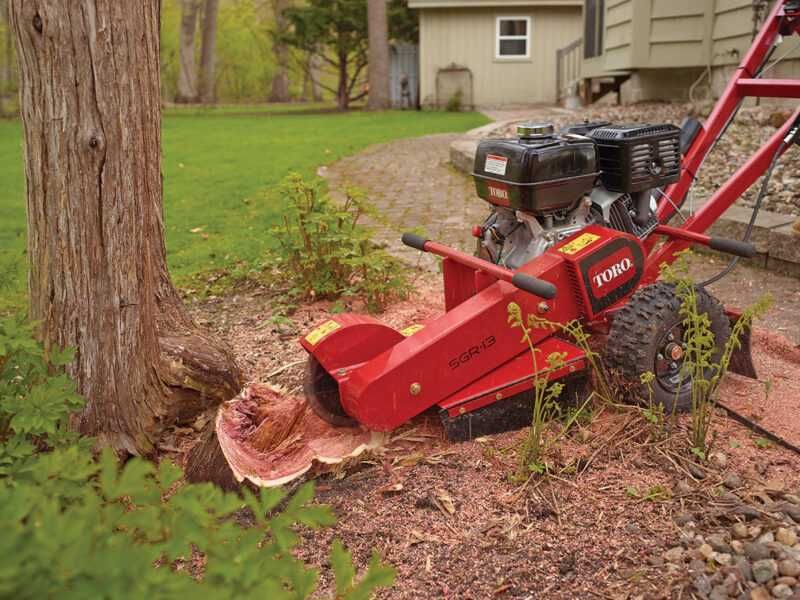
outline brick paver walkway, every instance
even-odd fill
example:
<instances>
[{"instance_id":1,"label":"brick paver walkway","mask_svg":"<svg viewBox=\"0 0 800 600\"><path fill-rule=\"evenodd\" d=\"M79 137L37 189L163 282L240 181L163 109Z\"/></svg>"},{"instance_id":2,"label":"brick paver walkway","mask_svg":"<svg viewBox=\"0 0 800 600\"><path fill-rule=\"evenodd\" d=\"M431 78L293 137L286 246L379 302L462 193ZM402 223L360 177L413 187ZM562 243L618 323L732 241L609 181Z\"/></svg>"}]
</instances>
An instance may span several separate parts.
<instances>
[{"instance_id":1,"label":"brick paver walkway","mask_svg":"<svg viewBox=\"0 0 800 600\"><path fill-rule=\"evenodd\" d=\"M482 223L489 211L489 206L477 196L471 179L449 165L449 144L464 134L438 134L373 146L358 154L341 160L322 171L333 192L338 192L348 183L364 189L372 203L376 205L388 224L378 226L378 239L389 246L392 251L416 262L420 253L403 246L400 240L401 233L421 226L430 238L469 252L475 249L475 241L469 233L473 225ZM426 259L425 264L434 267L435 261Z\"/></svg>"}]
</instances>

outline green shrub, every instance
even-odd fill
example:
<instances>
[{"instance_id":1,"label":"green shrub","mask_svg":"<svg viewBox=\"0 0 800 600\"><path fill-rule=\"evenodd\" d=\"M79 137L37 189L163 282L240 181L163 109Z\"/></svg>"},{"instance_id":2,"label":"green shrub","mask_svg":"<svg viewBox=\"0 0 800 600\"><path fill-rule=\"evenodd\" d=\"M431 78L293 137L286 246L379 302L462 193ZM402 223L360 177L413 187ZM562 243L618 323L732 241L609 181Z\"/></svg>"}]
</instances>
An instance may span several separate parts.
<instances>
[{"instance_id":1,"label":"green shrub","mask_svg":"<svg viewBox=\"0 0 800 600\"><path fill-rule=\"evenodd\" d=\"M444 109L448 112L459 112L462 110L463 100L463 91L459 88L448 100Z\"/></svg>"},{"instance_id":2,"label":"green shrub","mask_svg":"<svg viewBox=\"0 0 800 600\"><path fill-rule=\"evenodd\" d=\"M299 539L294 530L296 524L314 528L333 524L334 518L328 507L311 504L314 492L313 484L303 485L291 499L280 489L261 490L258 496L245 489L242 496L225 493L210 484L184 484L181 471L165 459L157 466L137 458L120 467L112 452L104 450L96 461L92 451L93 440L79 437L67 428L70 413L84 404L70 379L57 371L71 359L69 353L46 354L34 340L32 327L21 320L0 321L0 529L0 598L182 598L197 595L207 598L307 598L317 586L318 572L292 555ZM375 556L361 580L356 582L350 557L337 542L331 552L338 598L367 599L377 587L391 585L395 573ZM236 519L247 511L255 524L244 529Z\"/></svg>"},{"instance_id":3,"label":"green shrub","mask_svg":"<svg viewBox=\"0 0 800 600\"><path fill-rule=\"evenodd\" d=\"M287 294L291 299L300 300L354 298L363 298L369 311L380 311L391 301L406 295L409 287L406 266L372 241L373 231L361 223L364 217L379 218L362 192L354 188L346 189L344 203L338 203L322 193L317 183L307 183L299 174L290 174L281 185L281 196L286 203L282 224L272 229L271 234L279 246L269 253L266 266L271 280L280 285L288 285Z\"/></svg>"}]
</instances>

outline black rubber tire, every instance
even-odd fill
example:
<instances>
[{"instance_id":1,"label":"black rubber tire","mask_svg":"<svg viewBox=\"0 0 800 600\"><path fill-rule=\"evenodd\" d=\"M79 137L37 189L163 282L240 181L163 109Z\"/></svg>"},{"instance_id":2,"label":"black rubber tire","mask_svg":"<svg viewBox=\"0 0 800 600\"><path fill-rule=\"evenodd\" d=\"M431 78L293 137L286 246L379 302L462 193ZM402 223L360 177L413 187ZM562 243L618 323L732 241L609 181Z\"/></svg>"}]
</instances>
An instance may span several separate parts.
<instances>
[{"instance_id":1,"label":"black rubber tire","mask_svg":"<svg viewBox=\"0 0 800 600\"><path fill-rule=\"evenodd\" d=\"M679 312L681 304L675 293L674 285L663 282L658 282L641 289L634 294L626 305L616 313L608 336L605 357L606 366L623 379L630 401L647 402L650 397L647 387L641 383L640 376L647 371L656 372L657 356L664 337L681 325L683 319ZM697 288L697 303L699 312L708 314L718 350L713 362L718 361L730 333L730 323L720 302L703 288ZM664 381L658 378L651 383L653 402L663 405L666 413L687 411L691 409L691 391L690 382L682 380L682 385L670 389Z\"/></svg>"},{"instance_id":2,"label":"black rubber tire","mask_svg":"<svg viewBox=\"0 0 800 600\"><path fill-rule=\"evenodd\" d=\"M304 394L310 406L318 416L333 426L356 426L357 422L345 412L342 406L337 382L324 368L314 356L309 355L306 368L305 378L303 384Z\"/></svg>"}]
</instances>

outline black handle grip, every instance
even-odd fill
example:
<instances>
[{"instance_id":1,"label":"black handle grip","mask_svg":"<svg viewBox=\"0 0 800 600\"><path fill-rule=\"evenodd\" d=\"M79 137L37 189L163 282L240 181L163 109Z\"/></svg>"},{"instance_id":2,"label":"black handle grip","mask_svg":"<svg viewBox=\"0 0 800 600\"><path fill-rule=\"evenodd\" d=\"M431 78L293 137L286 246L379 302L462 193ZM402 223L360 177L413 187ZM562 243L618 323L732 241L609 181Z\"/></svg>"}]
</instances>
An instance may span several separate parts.
<instances>
[{"instance_id":1,"label":"black handle grip","mask_svg":"<svg viewBox=\"0 0 800 600\"><path fill-rule=\"evenodd\" d=\"M512 279L513 285L522 290L546 299L552 299L556 296L557 290L556 286L550 283L522 273L516 273Z\"/></svg>"},{"instance_id":2,"label":"black handle grip","mask_svg":"<svg viewBox=\"0 0 800 600\"><path fill-rule=\"evenodd\" d=\"M402 234L402 242L406 245L417 250L425 252L425 244L428 240L419 235L412 233L407 233Z\"/></svg>"},{"instance_id":3,"label":"black handle grip","mask_svg":"<svg viewBox=\"0 0 800 600\"><path fill-rule=\"evenodd\" d=\"M755 246L749 242L711 237L709 243L709 247L715 250L745 258L753 258L757 253Z\"/></svg>"}]
</instances>

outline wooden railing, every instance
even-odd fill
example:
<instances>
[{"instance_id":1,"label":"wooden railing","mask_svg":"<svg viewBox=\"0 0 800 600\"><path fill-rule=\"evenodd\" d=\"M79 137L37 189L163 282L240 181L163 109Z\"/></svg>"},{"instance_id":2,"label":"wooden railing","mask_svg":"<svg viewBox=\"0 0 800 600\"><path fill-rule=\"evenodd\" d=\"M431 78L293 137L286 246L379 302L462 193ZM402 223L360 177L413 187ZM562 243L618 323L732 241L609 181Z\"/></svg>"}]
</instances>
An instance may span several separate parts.
<instances>
[{"instance_id":1,"label":"wooden railing","mask_svg":"<svg viewBox=\"0 0 800 600\"><path fill-rule=\"evenodd\" d=\"M571 94L578 93L574 87L580 79L580 75L582 64L582 53L583 39L580 38L562 48L556 50L556 74L557 102L559 103Z\"/></svg>"}]
</instances>

